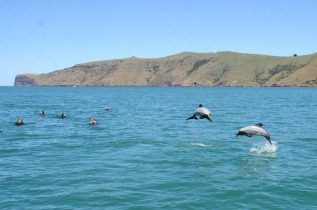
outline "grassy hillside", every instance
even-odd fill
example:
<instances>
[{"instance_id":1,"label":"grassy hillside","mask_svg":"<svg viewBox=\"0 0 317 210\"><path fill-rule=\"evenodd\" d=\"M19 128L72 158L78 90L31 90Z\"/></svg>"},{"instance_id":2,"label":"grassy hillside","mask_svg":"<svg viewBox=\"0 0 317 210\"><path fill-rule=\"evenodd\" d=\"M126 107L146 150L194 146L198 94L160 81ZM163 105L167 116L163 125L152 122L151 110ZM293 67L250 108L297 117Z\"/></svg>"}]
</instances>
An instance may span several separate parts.
<instances>
[{"instance_id":1,"label":"grassy hillside","mask_svg":"<svg viewBox=\"0 0 317 210\"><path fill-rule=\"evenodd\" d=\"M293 57L283 57L249 54L245 54L230 52L208 53L195 53L185 52L178 54L162 58L150 59L142 59L133 57L122 59L101 61L79 64L72 67L46 74L35 75L33 74L24 74L16 76L15 85L20 86L30 85L37 86L58 86L62 85L91 86L310 86L317 87L317 53L309 55Z\"/></svg>"}]
</instances>

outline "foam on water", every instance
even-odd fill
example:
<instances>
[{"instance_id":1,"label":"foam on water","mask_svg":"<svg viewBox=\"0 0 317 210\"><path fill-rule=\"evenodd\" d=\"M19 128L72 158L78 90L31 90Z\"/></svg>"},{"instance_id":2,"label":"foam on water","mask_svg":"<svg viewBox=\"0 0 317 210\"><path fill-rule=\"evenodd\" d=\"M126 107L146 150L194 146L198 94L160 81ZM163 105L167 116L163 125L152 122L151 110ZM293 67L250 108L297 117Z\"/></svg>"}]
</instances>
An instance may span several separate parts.
<instances>
[{"instance_id":1,"label":"foam on water","mask_svg":"<svg viewBox=\"0 0 317 210\"><path fill-rule=\"evenodd\" d=\"M268 141L264 141L266 142L254 143L252 148L248 151L253 152L259 154L267 154L276 153L278 149L277 143L276 141L272 141L272 146Z\"/></svg>"},{"instance_id":2,"label":"foam on water","mask_svg":"<svg viewBox=\"0 0 317 210\"><path fill-rule=\"evenodd\" d=\"M208 147L212 147L212 145L208 145L201 143L190 143L190 145L195 146Z\"/></svg>"}]
</instances>

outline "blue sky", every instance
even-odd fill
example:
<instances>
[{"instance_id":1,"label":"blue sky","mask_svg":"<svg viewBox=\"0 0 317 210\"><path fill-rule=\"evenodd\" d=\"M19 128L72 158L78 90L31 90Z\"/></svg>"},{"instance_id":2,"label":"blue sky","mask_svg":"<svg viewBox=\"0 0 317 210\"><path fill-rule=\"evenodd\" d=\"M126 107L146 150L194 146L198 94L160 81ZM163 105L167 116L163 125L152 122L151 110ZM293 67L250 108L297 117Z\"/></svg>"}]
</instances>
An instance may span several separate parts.
<instances>
[{"instance_id":1,"label":"blue sky","mask_svg":"<svg viewBox=\"0 0 317 210\"><path fill-rule=\"evenodd\" d=\"M0 0L0 85L13 85L16 74L27 73L45 73L69 67L79 63L101 60L114 59L134 56L144 58L151 58L162 57L186 51L195 52L208 52L229 51L273 55L279 56L304 55L317 52L317 17L316 13L317 1L311 0L206 0L187 1L183 0L136 0L132 1L108 0L94 0L90 1L76 0Z\"/></svg>"}]
</instances>

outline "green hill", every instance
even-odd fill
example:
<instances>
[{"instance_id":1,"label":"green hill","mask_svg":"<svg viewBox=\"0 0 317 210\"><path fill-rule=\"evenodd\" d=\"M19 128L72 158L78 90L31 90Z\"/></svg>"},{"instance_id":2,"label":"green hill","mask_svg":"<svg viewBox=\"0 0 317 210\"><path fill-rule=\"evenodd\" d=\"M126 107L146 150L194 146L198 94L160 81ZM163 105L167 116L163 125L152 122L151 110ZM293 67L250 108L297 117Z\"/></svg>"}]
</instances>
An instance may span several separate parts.
<instances>
[{"instance_id":1,"label":"green hill","mask_svg":"<svg viewBox=\"0 0 317 210\"><path fill-rule=\"evenodd\" d=\"M101 61L79 64L72 67L56 71L50 73L37 75L33 74L21 74L16 76L14 86L118 86L308 86L317 87L317 53L302 56L290 57L283 57L229 52L207 53L197 53L186 52L162 58L144 59L133 57L122 59Z\"/></svg>"}]
</instances>

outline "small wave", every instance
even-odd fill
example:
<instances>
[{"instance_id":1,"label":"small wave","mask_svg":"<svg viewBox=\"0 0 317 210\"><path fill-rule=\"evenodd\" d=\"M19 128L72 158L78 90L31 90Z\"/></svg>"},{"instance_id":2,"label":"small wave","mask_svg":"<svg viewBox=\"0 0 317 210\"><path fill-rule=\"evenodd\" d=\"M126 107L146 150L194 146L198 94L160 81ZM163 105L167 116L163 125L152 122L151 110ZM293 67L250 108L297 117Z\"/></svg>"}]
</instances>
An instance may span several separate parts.
<instances>
[{"instance_id":1,"label":"small wave","mask_svg":"<svg viewBox=\"0 0 317 210\"><path fill-rule=\"evenodd\" d=\"M213 145L207 145L200 143L190 143L190 145L195 146L207 147L211 147Z\"/></svg>"},{"instance_id":2,"label":"small wave","mask_svg":"<svg viewBox=\"0 0 317 210\"><path fill-rule=\"evenodd\" d=\"M276 152L278 149L277 143L276 141L272 141L273 146L268 142L267 141L264 143L258 143L254 144L252 148L248 151L253 152L259 154L263 154L276 153Z\"/></svg>"}]
</instances>

